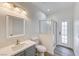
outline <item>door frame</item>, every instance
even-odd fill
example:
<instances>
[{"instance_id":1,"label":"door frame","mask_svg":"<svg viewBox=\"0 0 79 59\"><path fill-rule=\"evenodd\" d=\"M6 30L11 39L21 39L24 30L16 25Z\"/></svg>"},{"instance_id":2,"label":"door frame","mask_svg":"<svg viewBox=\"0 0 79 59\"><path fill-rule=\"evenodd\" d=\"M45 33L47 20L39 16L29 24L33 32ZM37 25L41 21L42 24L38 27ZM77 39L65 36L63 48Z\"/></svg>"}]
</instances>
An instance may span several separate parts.
<instances>
[{"instance_id":1,"label":"door frame","mask_svg":"<svg viewBox=\"0 0 79 59\"><path fill-rule=\"evenodd\" d=\"M64 18L60 20L58 20L57 25L58 25L57 30L57 45L61 45L71 48L73 48L73 23L72 18ZM64 44L60 42L61 40L60 36L61 38L60 34L61 36L61 27L62 29L61 25L62 21L67 21L68 23L68 27L67 32L68 30L67 34L68 32L67 36L68 34L68 44ZM58 44L58 42L59 42L59 43Z\"/></svg>"}]
</instances>

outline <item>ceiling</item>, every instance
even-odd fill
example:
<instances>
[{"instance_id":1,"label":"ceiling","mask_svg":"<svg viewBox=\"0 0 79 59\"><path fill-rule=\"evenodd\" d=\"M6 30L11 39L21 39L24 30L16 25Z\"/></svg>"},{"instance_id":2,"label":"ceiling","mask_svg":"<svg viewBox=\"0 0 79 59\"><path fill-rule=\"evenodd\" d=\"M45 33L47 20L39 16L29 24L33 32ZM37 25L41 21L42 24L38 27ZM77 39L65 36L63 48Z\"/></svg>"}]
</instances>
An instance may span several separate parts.
<instances>
[{"instance_id":1,"label":"ceiling","mask_svg":"<svg viewBox=\"0 0 79 59\"><path fill-rule=\"evenodd\" d=\"M73 6L73 2L16 2L25 8L30 14L30 15L34 15L36 13L34 12L41 11L47 15L50 15L56 12L60 11L74 7Z\"/></svg>"},{"instance_id":2,"label":"ceiling","mask_svg":"<svg viewBox=\"0 0 79 59\"><path fill-rule=\"evenodd\" d=\"M59 11L63 10L64 9L72 8L73 4L72 2L40 2L42 3L38 2L33 3L35 2L32 3L38 7L38 8L44 12L44 13L49 14Z\"/></svg>"}]
</instances>

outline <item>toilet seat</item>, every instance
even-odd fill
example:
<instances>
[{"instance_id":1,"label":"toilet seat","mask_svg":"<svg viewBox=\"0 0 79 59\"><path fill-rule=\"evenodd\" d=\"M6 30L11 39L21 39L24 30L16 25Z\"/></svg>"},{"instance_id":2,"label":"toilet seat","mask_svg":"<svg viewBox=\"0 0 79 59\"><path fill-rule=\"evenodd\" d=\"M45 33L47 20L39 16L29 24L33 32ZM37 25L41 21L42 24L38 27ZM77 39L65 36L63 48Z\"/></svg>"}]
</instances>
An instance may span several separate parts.
<instances>
[{"instance_id":1,"label":"toilet seat","mask_svg":"<svg viewBox=\"0 0 79 59\"><path fill-rule=\"evenodd\" d=\"M39 45L39 38L37 37L32 37L32 39L31 40L35 42L36 42L36 46L35 46L37 50L38 51L39 51L41 56L44 56L45 51L46 53L46 49L43 45Z\"/></svg>"}]
</instances>

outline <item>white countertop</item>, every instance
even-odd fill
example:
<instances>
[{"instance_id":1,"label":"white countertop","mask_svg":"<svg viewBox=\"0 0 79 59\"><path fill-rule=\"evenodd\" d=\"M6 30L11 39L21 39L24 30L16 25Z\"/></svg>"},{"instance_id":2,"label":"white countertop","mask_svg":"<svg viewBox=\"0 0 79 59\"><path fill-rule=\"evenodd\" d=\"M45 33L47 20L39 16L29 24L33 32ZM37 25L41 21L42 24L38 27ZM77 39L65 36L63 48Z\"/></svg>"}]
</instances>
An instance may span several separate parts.
<instances>
[{"instance_id":1,"label":"white countertop","mask_svg":"<svg viewBox=\"0 0 79 59\"><path fill-rule=\"evenodd\" d=\"M21 41L21 45L23 43L25 44L19 48L16 49L15 46L17 45L13 44L0 49L0 56L11 56L15 55L20 52L23 51L28 48L36 44L36 43L30 40L26 40L22 42ZM14 46L15 49L13 49Z\"/></svg>"}]
</instances>

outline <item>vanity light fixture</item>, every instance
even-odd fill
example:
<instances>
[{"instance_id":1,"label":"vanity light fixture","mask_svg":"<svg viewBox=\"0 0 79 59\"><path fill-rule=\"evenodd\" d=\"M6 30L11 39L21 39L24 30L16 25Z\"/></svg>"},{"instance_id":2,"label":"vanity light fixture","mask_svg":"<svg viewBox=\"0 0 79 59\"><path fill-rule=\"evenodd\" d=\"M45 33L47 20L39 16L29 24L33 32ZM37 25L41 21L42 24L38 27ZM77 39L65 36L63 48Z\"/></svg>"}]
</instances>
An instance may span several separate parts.
<instances>
[{"instance_id":1,"label":"vanity light fixture","mask_svg":"<svg viewBox=\"0 0 79 59\"><path fill-rule=\"evenodd\" d=\"M14 10L14 12L17 11L15 12L21 13L25 15L27 14L26 11L25 12L22 8L18 7L15 5L11 3L5 2L1 3L0 2L0 7L1 7Z\"/></svg>"},{"instance_id":2,"label":"vanity light fixture","mask_svg":"<svg viewBox=\"0 0 79 59\"><path fill-rule=\"evenodd\" d=\"M25 11L22 9L18 7L15 7L14 10L25 15L27 14L26 11Z\"/></svg>"},{"instance_id":3,"label":"vanity light fixture","mask_svg":"<svg viewBox=\"0 0 79 59\"><path fill-rule=\"evenodd\" d=\"M26 11L23 10L22 13L26 15L27 15Z\"/></svg>"},{"instance_id":4,"label":"vanity light fixture","mask_svg":"<svg viewBox=\"0 0 79 59\"><path fill-rule=\"evenodd\" d=\"M0 7L9 8L7 9L12 9L13 8L13 4L7 3L2 3L1 2Z\"/></svg>"}]
</instances>

